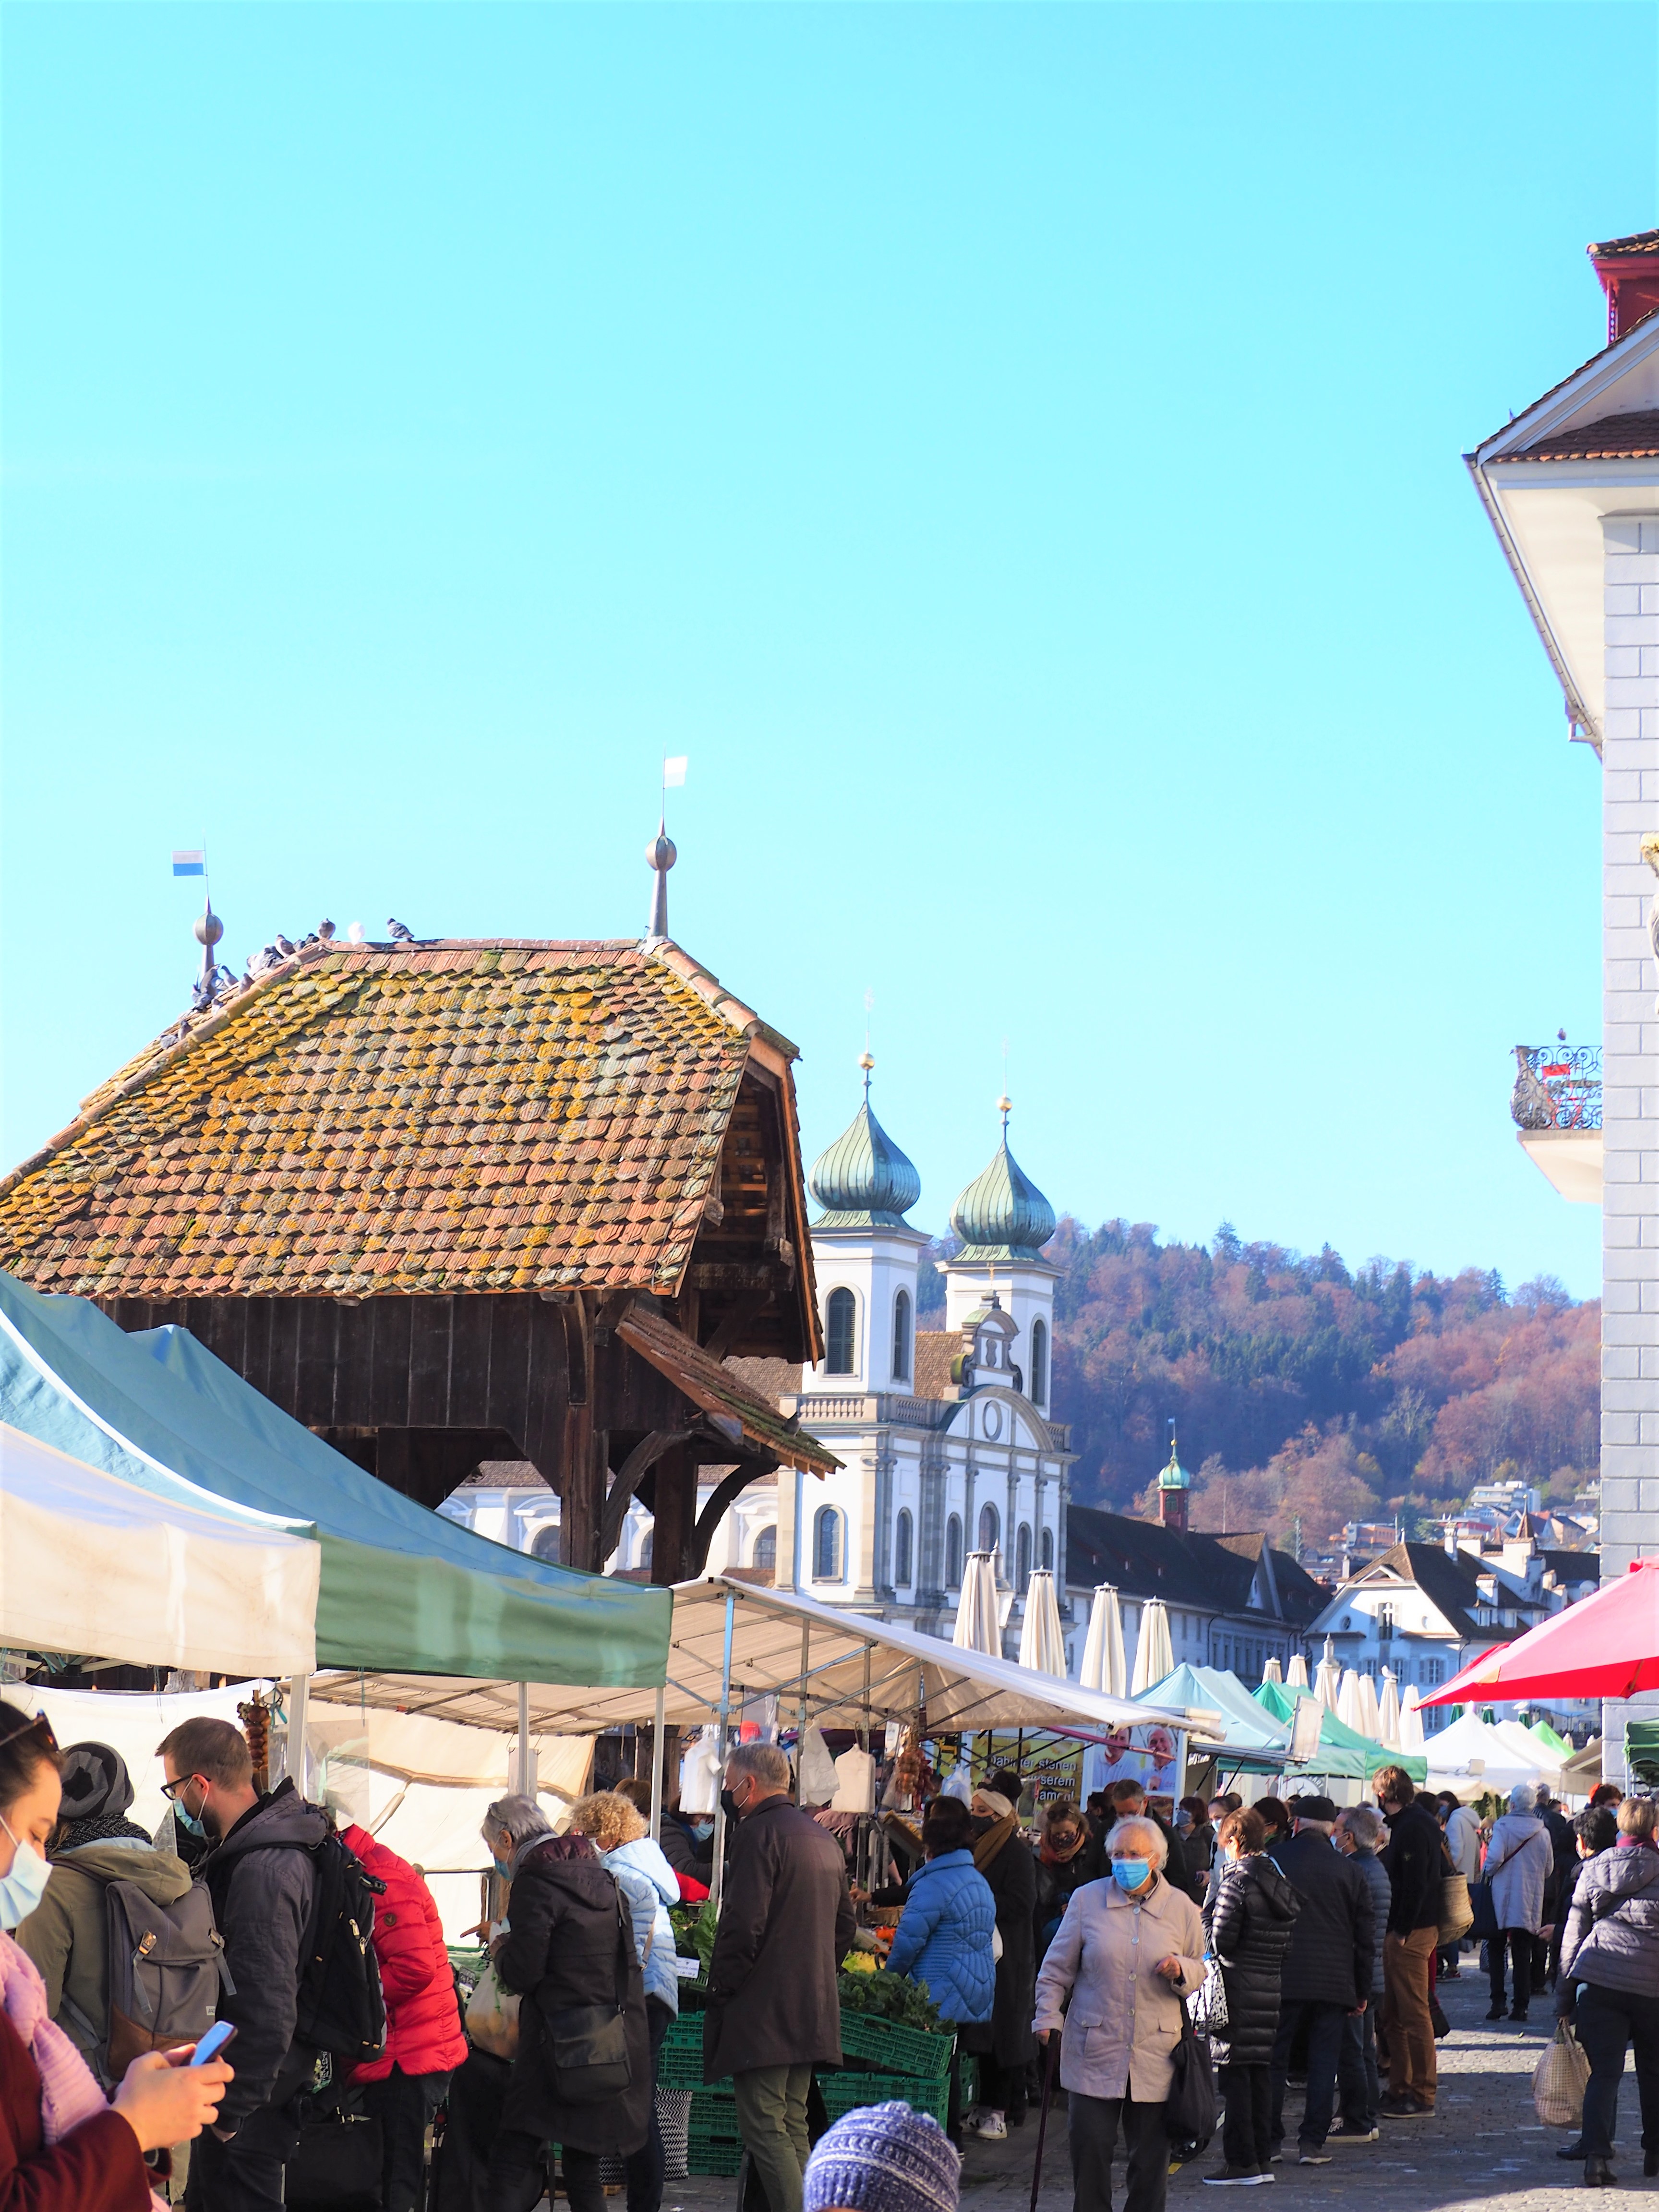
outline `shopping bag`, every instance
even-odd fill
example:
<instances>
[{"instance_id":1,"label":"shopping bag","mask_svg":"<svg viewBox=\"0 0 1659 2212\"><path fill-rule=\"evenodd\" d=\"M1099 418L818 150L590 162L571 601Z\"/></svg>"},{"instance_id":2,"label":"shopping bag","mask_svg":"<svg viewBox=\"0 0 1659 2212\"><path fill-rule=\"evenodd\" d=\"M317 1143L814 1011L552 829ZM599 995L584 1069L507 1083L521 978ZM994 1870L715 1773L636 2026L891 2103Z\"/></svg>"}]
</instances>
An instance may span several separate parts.
<instances>
[{"instance_id":1,"label":"shopping bag","mask_svg":"<svg viewBox=\"0 0 1659 2212\"><path fill-rule=\"evenodd\" d=\"M1230 2022L1224 1981L1218 1962L1212 1960L1207 1965L1203 1984L1185 2001L1194 2031L1200 2036L1212 2037L1223 2034Z\"/></svg>"},{"instance_id":2,"label":"shopping bag","mask_svg":"<svg viewBox=\"0 0 1659 2212\"><path fill-rule=\"evenodd\" d=\"M1471 1911L1470 1933L1479 1941L1485 1942L1500 1934L1494 1901L1492 1881L1484 1879L1468 1886Z\"/></svg>"},{"instance_id":3,"label":"shopping bag","mask_svg":"<svg viewBox=\"0 0 1659 2212\"><path fill-rule=\"evenodd\" d=\"M1559 2021L1554 2038L1540 2055L1533 2075L1533 2096L1538 2119L1543 2125L1574 2128L1582 2124L1584 2092L1590 2071L1589 2060L1567 2020Z\"/></svg>"},{"instance_id":4,"label":"shopping bag","mask_svg":"<svg viewBox=\"0 0 1659 2212\"><path fill-rule=\"evenodd\" d=\"M1180 2159L1196 2155L1206 2148L1216 2130L1218 2108L1218 2092L1208 2044L1196 2034L1183 2004L1181 2038L1171 2057L1172 2081L1166 2103L1166 2125L1171 2156Z\"/></svg>"},{"instance_id":5,"label":"shopping bag","mask_svg":"<svg viewBox=\"0 0 1659 2212\"><path fill-rule=\"evenodd\" d=\"M1474 1927L1474 1913L1468 1882L1462 1874L1454 1871L1442 1876L1439 1896L1438 1942L1443 1948L1459 1942Z\"/></svg>"},{"instance_id":6,"label":"shopping bag","mask_svg":"<svg viewBox=\"0 0 1659 2212\"><path fill-rule=\"evenodd\" d=\"M516 2058L519 2046L520 1997L502 1988L493 1960L484 1969L468 2001L465 2016L465 2030L472 2044L495 2057L509 2061Z\"/></svg>"}]
</instances>

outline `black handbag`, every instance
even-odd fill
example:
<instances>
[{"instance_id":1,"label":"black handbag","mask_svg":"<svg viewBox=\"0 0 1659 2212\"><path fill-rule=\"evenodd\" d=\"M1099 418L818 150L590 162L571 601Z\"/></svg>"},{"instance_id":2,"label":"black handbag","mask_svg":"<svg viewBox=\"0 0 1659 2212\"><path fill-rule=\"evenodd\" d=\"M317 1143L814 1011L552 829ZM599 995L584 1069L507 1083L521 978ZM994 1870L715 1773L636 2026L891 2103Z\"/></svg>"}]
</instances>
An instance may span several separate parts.
<instances>
[{"instance_id":1,"label":"black handbag","mask_svg":"<svg viewBox=\"0 0 1659 2212\"><path fill-rule=\"evenodd\" d=\"M1480 1879L1469 1885L1469 1899L1474 1917L1470 1933L1476 1941L1485 1942L1502 1933L1497 1917L1492 1884L1493 1878L1524 1846L1518 1844L1510 1849L1495 1868L1483 1873Z\"/></svg>"},{"instance_id":2,"label":"black handbag","mask_svg":"<svg viewBox=\"0 0 1659 2212\"><path fill-rule=\"evenodd\" d=\"M1165 2106L1166 2129L1172 2154L1188 2158L1203 2151L1214 2136L1218 2122L1218 2100L1209 2045L1194 2032L1185 2002L1181 2003L1182 2036L1171 2057L1172 2080Z\"/></svg>"},{"instance_id":3,"label":"black handbag","mask_svg":"<svg viewBox=\"0 0 1659 2212\"><path fill-rule=\"evenodd\" d=\"M284 2170L284 2202L292 2212L374 2212L380 2204L383 2179L383 2135L379 2119L343 2112L323 2112L305 2111L298 2143Z\"/></svg>"},{"instance_id":4,"label":"black handbag","mask_svg":"<svg viewBox=\"0 0 1659 2212\"><path fill-rule=\"evenodd\" d=\"M625 2008L629 1969L633 1962L633 1942L619 1886L617 1892L617 1940L614 2002L562 2008L543 2014L544 2043L556 2100L575 2105L596 2101L626 2092L632 2081Z\"/></svg>"}]
</instances>

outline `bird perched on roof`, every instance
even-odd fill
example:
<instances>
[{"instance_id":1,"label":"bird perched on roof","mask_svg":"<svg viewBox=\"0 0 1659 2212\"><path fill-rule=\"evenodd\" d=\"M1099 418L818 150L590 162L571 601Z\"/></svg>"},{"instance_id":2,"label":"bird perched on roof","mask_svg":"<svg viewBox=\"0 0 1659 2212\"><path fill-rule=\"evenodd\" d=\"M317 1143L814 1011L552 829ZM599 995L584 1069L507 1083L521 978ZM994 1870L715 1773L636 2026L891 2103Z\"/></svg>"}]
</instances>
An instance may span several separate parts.
<instances>
[{"instance_id":1,"label":"bird perched on roof","mask_svg":"<svg viewBox=\"0 0 1659 2212\"><path fill-rule=\"evenodd\" d=\"M336 933L336 925L329 918L325 918L319 923L316 933L325 942L331 941Z\"/></svg>"},{"instance_id":2,"label":"bird perched on roof","mask_svg":"<svg viewBox=\"0 0 1659 2212\"><path fill-rule=\"evenodd\" d=\"M283 957L292 957L295 951L295 946L280 932L273 941L277 953Z\"/></svg>"},{"instance_id":3,"label":"bird perched on roof","mask_svg":"<svg viewBox=\"0 0 1659 2212\"><path fill-rule=\"evenodd\" d=\"M395 918L388 918L388 927L392 940L399 943L411 943L415 941L414 933L405 925Z\"/></svg>"}]
</instances>

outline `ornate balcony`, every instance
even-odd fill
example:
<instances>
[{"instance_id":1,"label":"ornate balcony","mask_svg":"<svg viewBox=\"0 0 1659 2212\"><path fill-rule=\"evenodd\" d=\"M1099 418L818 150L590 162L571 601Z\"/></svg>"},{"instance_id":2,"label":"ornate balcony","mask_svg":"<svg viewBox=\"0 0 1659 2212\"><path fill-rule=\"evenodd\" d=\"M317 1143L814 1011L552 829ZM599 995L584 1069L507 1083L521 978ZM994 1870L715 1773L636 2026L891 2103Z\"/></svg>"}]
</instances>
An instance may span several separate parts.
<instances>
[{"instance_id":1,"label":"ornate balcony","mask_svg":"<svg viewBox=\"0 0 1659 2212\"><path fill-rule=\"evenodd\" d=\"M1540 1048L1515 1047L1516 1073L1510 1106L1520 1145L1561 1195L1576 1203L1601 1203L1602 1170L1601 1050L1595 1047L1571 1048L1560 1038L1553 1044Z\"/></svg>"}]
</instances>

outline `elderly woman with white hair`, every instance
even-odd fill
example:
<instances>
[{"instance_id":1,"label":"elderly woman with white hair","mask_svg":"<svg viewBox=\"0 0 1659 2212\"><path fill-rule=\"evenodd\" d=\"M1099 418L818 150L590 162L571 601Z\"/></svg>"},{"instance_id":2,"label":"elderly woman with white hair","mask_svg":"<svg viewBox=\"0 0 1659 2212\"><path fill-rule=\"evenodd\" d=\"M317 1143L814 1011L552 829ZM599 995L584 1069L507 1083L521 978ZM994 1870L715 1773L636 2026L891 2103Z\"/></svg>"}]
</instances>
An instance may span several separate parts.
<instances>
[{"instance_id":1,"label":"elderly woman with white hair","mask_svg":"<svg viewBox=\"0 0 1659 2212\"><path fill-rule=\"evenodd\" d=\"M1202 1981L1204 1939L1200 1908L1164 1876L1168 1845L1153 1821L1133 1816L1119 1820L1109 1836L1109 1879L1085 1885L1074 1893L1037 1978L1034 2029L1042 2044L1063 2027L1059 2079L1068 2094L1068 2126L1076 2212L1110 2212L1110 2164L1121 2125L1129 2162L1125 2212L1164 2212L1169 2166L1165 2107L1172 2081L1172 2057L1182 2033L1182 1998Z\"/></svg>"},{"instance_id":2,"label":"elderly woman with white hair","mask_svg":"<svg viewBox=\"0 0 1659 2212\"><path fill-rule=\"evenodd\" d=\"M1488 2021L1504 2018L1504 1955L1507 1948L1512 1967L1512 2006L1508 2017L1517 2023L1527 2021L1531 1989L1534 1940L1543 1924L1546 1889L1553 1866L1553 1845L1548 1829L1536 1815L1536 1785L1522 1783L1509 1791L1508 1811L1495 1822L1486 1852L1482 1878L1490 1883L1498 1932L1488 1938L1491 2001Z\"/></svg>"}]
</instances>

